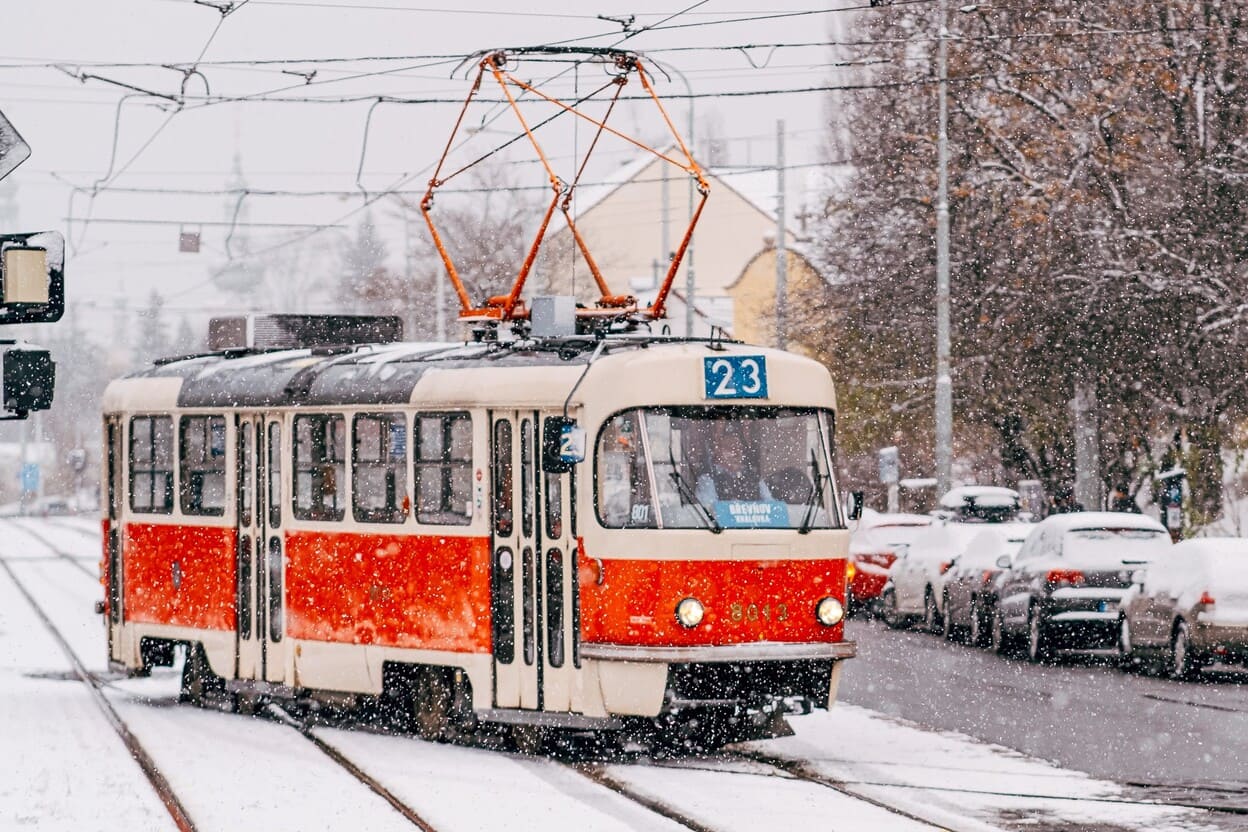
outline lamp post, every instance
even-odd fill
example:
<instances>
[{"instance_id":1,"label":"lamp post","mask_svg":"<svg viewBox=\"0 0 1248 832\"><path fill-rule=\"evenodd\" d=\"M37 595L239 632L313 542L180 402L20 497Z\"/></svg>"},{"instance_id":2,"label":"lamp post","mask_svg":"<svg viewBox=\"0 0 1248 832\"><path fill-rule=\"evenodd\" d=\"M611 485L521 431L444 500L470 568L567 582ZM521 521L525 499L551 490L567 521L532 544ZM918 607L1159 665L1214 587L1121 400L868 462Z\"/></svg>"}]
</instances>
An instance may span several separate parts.
<instances>
[{"instance_id":1,"label":"lamp post","mask_svg":"<svg viewBox=\"0 0 1248 832\"><path fill-rule=\"evenodd\" d=\"M938 84L938 187L936 207L936 325L935 456L938 498L950 488L952 476L952 384L950 364L950 285L948 187L947 84L947 0L938 0L938 47L937 62Z\"/></svg>"},{"instance_id":2,"label":"lamp post","mask_svg":"<svg viewBox=\"0 0 1248 832\"><path fill-rule=\"evenodd\" d=\"M686 271L685 298L685 336L692 336L694 321L695 277L694 262L694 245L692 237L686 249L683 261ZM694 133L695 107L692 88L685 74L674 67L662 64L663 71L675 74L682 82L686 89L688 105L688 125L686 134L688 145L693 153L695 148ZM688 183L688 192L687 201L689 216L692 217L695 195L694 178L690 177ZM670 263L671 251L663 251L663 258ZM663 221L665 230L669 221L665 211Z\"/></svg>"}]
</instances>

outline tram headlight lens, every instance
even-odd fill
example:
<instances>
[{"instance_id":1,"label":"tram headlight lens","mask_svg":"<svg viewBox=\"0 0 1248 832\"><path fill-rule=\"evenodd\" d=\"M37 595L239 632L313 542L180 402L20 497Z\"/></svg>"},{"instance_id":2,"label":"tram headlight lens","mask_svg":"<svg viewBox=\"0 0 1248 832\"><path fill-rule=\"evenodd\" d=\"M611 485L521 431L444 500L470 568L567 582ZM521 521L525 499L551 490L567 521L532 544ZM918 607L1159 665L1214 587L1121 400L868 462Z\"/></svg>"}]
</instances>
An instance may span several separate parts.
<instances>
[{"instance_id":1,"label":"tram headlight lens","mask_svg":"<svg viewBox=\"0 0 1248 832\"><path fill-rule=\"evenodd\" d=\"M675 613L679 623L686 628L693 628L698 626L703 619L705 612L703 604L695 598L688 597L681 600L677 605Z\"/></svg>"},{"instance_id":2,"label":"tram headlight lens","mask_svg":"<svg viewBox=\"0 0 1248 832\"><path fill-rule=\"evenodd\" d=\"M826 597L818 602L815 613L819 622L825 626L831 627L840 622L844 616L844 608L841 602L834 598L830 597Z\"/></svg>"}]
</instances>

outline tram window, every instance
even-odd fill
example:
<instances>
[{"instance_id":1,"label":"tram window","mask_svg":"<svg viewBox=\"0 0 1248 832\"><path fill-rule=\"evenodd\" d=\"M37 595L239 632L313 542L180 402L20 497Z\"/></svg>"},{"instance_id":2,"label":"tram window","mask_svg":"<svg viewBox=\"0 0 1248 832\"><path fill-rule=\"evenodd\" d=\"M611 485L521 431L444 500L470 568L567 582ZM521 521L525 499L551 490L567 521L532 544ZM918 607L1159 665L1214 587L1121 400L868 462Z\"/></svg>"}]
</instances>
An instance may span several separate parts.
<instances>
[{"instance_id":1,"label":"tram window","mask_svg":"<svg viewBox=\"0 0 1248 832\"><path fill-rule=\"evenodd\" d=\"M269 591L268 617L269 623L269 639L275 643L281 641L284 630L283 608L282 604L283 592L283 554L280 540L276 537L272 537L269 544L268 563L269 573L268 577Z\"/></svg>"},{"instance_id":2,"label":"tram window","mask_svg":"<svg viewBox=\"0 0 1248 832\"><path fill-rule=\"evenodd\" d=\"M496 422L494 427L493 486L493 505L495 534L500 537L510 537L514 529L513 497L512 430L510 421L503 419Z\"/></svg>"},{"instance_id":3,"label":"tram window","mask_svg":"<svg viewBox=\"0 0 1248 832\"><path fill-rule=\"evenodd\" d=\"M565 649L564 629L563 554L559 548L551 548L547 551L546 578L546 623L549 660L552 667L562 667L564 663Z\"/></svg>"},{"instance_id":4,"label":"tram window","mask_svg":"<svg viewBox=\"0 0 1248 832\"><path fill-rule=\"evenodd\" d=\"M246 527L250 526L252 522L252 497L254 466L252 424L247 422L242 424L238 444L239 459L237 464L238 478L239 521L241 526Z\"/></svg>"},{"instance_id":5,"label":"tram window","mask_svg":"<svg viewBox=\"0 0 1248 832\"><path fill-rule=\"evenodd\" d=\"M628 411L616 415L603 429L600 435L595 471L599 513L605 526L613 528L652 528L656 526L656 517L651 500L649 475L642 438L643 427L639 411Z\"/></svg>"},{"instance_id":6,"label":"tram window","mask_svg":"<svg viewBox=\"0 0 1248 832\"><path fill-rule=\"evenodd\" d=\"M225 419L221 416L184 416L180 421L180 502L182 513L189 515L222 516L225 512L225 495L226 430Z\"/></svg>"},{"instance_id":7,"label":"tram window","mask_svg":"<svg viewBox=\"0 0 1248 832\"><path fill-rule=\"evenodd\" d=\"M268 424L267 455L268 489L268 524L270 528L279 528L281 521L281 424L275 421ZM259 516L259 506L257 510Z\"/></svg>"},{"instance_id":8,"label":"tram window","mask_svg":"<svg viewBox=\"0 0 1248 832\"><path fill-rule=\"evenodd\" d=\"M251 538L242 534L238 539L237 547L238 551L237 575L236 627L239 637L243 639L250 639L252 630L251 593Z\"/></svg>"},{"instance_id":9,"label":"tram window","mask_svg":"<svg viewBox=\"0 0 1248 832\"><path fill-rule=\"evenodd\" d=\"M472 421L469 413L419 413L414 423L417 518L420 523L438 525L468 525L472 517ZM510 450L510 432L508 428L507 443Z\"/></svg>"},{"instance_id":10,"label":"tram window","mask_svg":"<svg viewBox=\"0 0 1248 832\"><path fill-rule=\"evenodd\" d=\"M526 539L533 536L534 506L533 492L534 488L534 473L533 436L532 423L527 419L523 419L521 423L521 508L522 533Z\"/></svg>"},{"instance_id":11,"label":"tram window","mask_svg":"<svg viewBox=\"0 0 1248 832\"><path fill-rule=\"evenodd\" d=\"M352 487L353 491L353 515L359 522L400 523L406 519L408 503L406 421L402 414L356 415L353 424Z\"/></svg>"},{"instance_id":12,"label":"tram window","mask_svg":"<svg viewBox=\"0 0 1248 832\"><path fill-rule=\"evenodd\" d=\"M563 532L562 505L562 474L546 474L544 491L545 503L545 529L548 539L557 540L562 537Z\"/></svg>"},{"instance_id":13,"label":"tram window","mask_svg":"<svg viewBox=\"0 0 1248 832\"><path fill-rule=\"evenodd\" d=\"M134 512L167 514L173 511L173 427L172 416L138 416L131 419L129 456L130 468L130 507Z\"/></svg>"},{"instance_id":14,"label":"tram window","mask_svg":"<svg viewBox=\"0 0 1248 832\"><path fill-rule=\"evenodd\" d=\"M345 515L345 418L340 415L317 414L296 416L294 422L294 492L293 511L298 520L341 521Z\"/></svg>"}]
</instances>

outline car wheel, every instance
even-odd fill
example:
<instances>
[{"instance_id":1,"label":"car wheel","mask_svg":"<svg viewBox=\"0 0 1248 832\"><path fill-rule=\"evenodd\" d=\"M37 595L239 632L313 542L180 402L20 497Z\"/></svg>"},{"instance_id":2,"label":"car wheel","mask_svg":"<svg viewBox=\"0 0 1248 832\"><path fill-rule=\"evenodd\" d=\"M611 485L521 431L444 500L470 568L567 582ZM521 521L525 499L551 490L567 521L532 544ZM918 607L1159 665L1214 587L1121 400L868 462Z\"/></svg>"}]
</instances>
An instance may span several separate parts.
<instances>
[{"instance_id":1,"label":"car wheel","mask_svg":"<svg viewBox=\"0 0 1248 832\"><path fill-rule=\"evenodd\" d=\"M970 604L969 641L973 647L984 647L992 628L986 628L984 619L985 613L978 598L972 597Z\"/></svg>"},{"instance_id":2,"label":"car wheel","mask_svg":"<svg viewBox=\"0 0 1248 832\"><path fill-rule=\"evenodd\" d=\"M1195 678L1199 669L1198 664L1192 655L1189 629L1185 622L1179 622L1175 629L1171 649L1171 662L1170 675L1177 680L1190 680Z\"/></svg>"},{"instance_id":3,"label":"car wheel","mask_svg":"<svg viewBox=\"0 0 1248 832\"><path fill-rule=\"evenodd\" d=\"M1013 646L1013 639L1006 630L1000 608L993 608L990 632L992 650L1000 656L1010 656L1014 653Z\"/></svg>"},{"instance_id":4,"label":"car wheel","mask_svg":"<svg viewBox=\"0 0 1248 832\"><path fill-rule=\"evenodd\" d=\"M1033 607L1028 618L1028 629L1027 652L1029 660L1035 663L1049 662L1052 652L1050 646L1050 636L1044 623L1043 616L1038 609Z\"/></svg>"},{"instance_id":5,"label":"car wheel","mask_svg":"<svg viewBox=\"0 0 1248 832\"><path fill-rule=\"evenodd\" d=\"M897 607L896 591L890 588L885 590L881 599L881 615L886 625L893 629L902 629L905 625L905 618L899 614Z\"/></svg>"},{"instance_id":6,"label":"car wheel","mask_svg":"<svg viewBox=\"0 0 1248 832\"><path fill-rule=\"evenodd\" d=\"M941 632L942 626L942 619L936 607L934 595L930 587L925 591L923 620L924 630L929 633L936 633Z\"/></svg>"},{"instance_id":7,"label":"car wheel","mask_svg":"<svg viewBox=\"0 0 1248 832\"><path fill-rule=\"evenodd\" d=\"M948 605L948 596L946 593L945 598L945 615L942 615L940 620L941 624L940 630L946 641L958 641L958 635L957 627L953 625L953 612Z\"/></svg>"},{"instance_id":8,"label":"car wheel","mask_svg":"<svg viewBox=\"0 0 1248 832\"><path fill-rule=\"evenodd\" d=\"M1128 618L1124 614L1119 623L1118 656L1119 666L1126 670L1132 670L1140 668L1142 664L1135 651L1132 635Z\"/></svg>"}]
</instances>

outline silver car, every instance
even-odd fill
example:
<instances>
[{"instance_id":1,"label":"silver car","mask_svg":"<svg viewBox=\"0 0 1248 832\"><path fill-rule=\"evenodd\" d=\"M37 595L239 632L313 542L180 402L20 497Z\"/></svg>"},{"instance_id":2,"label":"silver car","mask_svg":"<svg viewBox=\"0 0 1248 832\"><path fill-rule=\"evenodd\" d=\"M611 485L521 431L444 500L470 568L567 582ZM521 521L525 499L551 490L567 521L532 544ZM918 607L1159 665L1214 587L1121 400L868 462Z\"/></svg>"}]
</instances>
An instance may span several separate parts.
<instances>
[{"instance_id":1,"label":"silver car","mask_svg":"<svg viewBox=\"0 0 1248 832\"><path fill-rule=\"evenodd\" d=\"M1124 659L1135 665L1161 664L1177 679L1194 678L1202 667L1213 662L1248 664L1248 540L1237 538L1200 538L1184 541L1158 556L1148 568L1133 575L1133 584L1121 602L1120 641Z\"/></svg>"}]
</instances>

